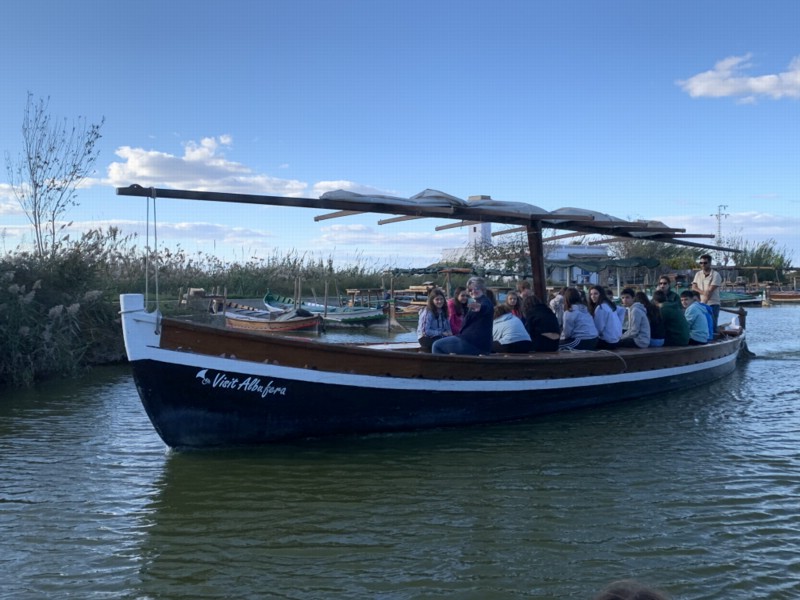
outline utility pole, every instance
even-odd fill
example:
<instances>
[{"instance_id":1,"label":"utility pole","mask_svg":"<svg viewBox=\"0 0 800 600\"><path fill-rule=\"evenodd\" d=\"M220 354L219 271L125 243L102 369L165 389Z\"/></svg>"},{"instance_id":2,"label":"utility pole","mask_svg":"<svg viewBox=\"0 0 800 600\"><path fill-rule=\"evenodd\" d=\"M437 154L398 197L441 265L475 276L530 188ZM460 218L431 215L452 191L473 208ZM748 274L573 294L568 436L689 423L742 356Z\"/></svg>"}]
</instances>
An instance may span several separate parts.
<instances>
[{"instance_id":1,"label":"utility pole","mask_svg":"<svg viewBox=\"0 0 800 600\"><path fill-rule=\"evenodd\" d=\"M717 230L716 245L722 245L721 226L722 219L730 215L722 211L727 209L729 205L718 205L718 210L716 215L713 214L709 216L715 216L717 220Z\"/></svg>"}]
</instances>

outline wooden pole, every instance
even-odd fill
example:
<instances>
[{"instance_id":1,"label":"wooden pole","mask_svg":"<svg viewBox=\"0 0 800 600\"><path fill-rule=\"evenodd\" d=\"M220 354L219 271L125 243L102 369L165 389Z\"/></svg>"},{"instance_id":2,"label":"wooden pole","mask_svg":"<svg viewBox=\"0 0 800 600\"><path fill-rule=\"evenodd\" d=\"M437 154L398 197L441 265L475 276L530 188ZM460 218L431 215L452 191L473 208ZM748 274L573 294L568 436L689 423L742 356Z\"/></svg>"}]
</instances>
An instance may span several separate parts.
<instances>
[{"instance_id":1,"label":"wooden pole","mask_svg":"<svg viewBox=\"0 0 800 600\"><path fill-rule=\"evenodd\" d=\"M540 222L537 221L526 226L529 251L531 259L532 279L532 292L545 303L547 303L546 274L544 259L544 254L542 238L542 227Z\"/></svg>"}]
</instances>

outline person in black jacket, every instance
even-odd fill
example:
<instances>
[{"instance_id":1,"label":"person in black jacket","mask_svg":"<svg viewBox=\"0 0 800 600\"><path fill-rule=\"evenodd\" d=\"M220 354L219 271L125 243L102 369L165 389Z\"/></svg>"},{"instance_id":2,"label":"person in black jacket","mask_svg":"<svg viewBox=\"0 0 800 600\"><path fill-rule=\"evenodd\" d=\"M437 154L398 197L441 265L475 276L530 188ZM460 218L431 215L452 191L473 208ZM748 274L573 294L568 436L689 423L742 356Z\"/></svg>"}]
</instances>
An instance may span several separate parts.
<instances>
[{"instance_id":1,"label":"person in black jacket","mask_svg":"<svg viewBox=\"0 0 800 600\"><path fill-rule=\"evenodd\" d=\"M530 336L533 345L532 350L536 352L557 352L559 348L560 329L556 315L540 298L532 294L524 298L523 305L523 314L525 326Z\"/></svg>"}]
</instances>

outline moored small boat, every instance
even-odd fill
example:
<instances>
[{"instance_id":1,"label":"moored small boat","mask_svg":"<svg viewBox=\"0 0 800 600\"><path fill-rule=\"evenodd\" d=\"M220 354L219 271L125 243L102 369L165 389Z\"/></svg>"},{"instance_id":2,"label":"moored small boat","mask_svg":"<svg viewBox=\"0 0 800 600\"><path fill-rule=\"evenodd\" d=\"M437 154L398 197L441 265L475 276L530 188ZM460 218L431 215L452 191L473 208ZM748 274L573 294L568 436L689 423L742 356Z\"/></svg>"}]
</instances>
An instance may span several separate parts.
<instances>
[{"instance_id":1,"label":"moored small boat","mask_svg":"<svg viewBox=\"0 0 800 600\"><path fill-rule=\"evenodd\" d=\"M302 315L292 311L272 319L242 312L225 312L225 322L227 327L252 331L276 333L282 333L304 331L314 331L318 333L322 330L323 322L321 315Z\"/></svg>"},{"instance_id":2,"label":"moored small boat","mask_svg":"<svg viewBox=\"0 0 800 600\"><path fill-rule=\"evenodd\" d=\"M721 306L731 307L752 305L753 306L760 305L762 301L761 295L757 296L756 295L744 292L727 290L720 291L720 302Z\"/></svg>"},{"instance_id":3,"label":"moored small boat","mask_svg":"<svg viewBox=\"0 0 800 600\"><path fill-rule=\"evenodd\" d=\"M311 313L320 315L328 325L369 325L384 322L387 317L385 311L381 308L377 308L350 306L340 306L320 304L306 301L301 301L299 307ZM287 310L292 309L295 305L294 300L268 292L264 297L264 303L268 308Z\"/></svg>"},{"instance_id":4,"label":"moored small boat","mask_svg":"<svg viewBox=\"0 0 800 600\"><path fill-rule=\"evenodd\" d=\"M222 315L226 326L231 328L262 332L279 333L302 331L313 331L319 334L323 328L323 322L321 316L313 314L303 309L281 309L270 307L259 309L232 301L220 301L212 302L211 308L214 314Z\"/></svg>"},{"instance_id":5,"label":"moored small boat","mask_svg":"<svg viewBox=\"0 0 800 600\"><path fill-rule=\"evenodd\" d=\"M800 291L796 290L791 290L787 291L768 291L766 294L766 302L779 304L800 303Z\"/></svg>"}]
</instances>

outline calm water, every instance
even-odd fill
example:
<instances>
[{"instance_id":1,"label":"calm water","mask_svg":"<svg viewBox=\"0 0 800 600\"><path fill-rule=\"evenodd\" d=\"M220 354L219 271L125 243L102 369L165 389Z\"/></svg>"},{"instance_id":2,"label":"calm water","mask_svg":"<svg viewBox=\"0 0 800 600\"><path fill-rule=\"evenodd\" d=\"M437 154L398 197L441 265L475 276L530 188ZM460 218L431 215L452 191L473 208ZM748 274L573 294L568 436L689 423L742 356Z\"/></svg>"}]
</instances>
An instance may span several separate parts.
<instances>
[{"instance_id":1,"label":"calm water","mask_svg":"<svg viewBox=\"0 0 800 600\"><path fill-rule=\"evenodd\" d=\"M141 598L145 599L256 598L492 598L587 598L611 579L636 576L682 599L800 598L800 349L800 306L749 310L749 347L759 355L726 382L660 398L499 426L318 441L238 451L168 452L150 426L126 368L101 369L81 382L61 382L25 392L2 392L0 415L0 598Z\"/></svg>"}]
</instances>

